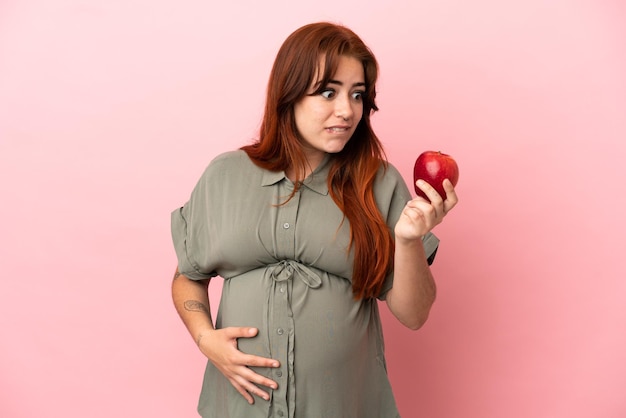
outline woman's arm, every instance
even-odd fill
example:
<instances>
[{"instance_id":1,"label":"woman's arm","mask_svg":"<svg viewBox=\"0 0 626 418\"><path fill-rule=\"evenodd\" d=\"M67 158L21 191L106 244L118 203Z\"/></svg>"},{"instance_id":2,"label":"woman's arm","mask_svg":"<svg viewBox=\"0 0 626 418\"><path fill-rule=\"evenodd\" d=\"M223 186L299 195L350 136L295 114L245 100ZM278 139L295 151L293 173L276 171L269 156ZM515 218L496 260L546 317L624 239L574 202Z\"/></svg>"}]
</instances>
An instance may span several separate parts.
<instances>
[{"instance_id":1,"label":"woman's arm","mask_svg":"<svg viewBox=\"0 0 626 418\"><path fill-rule=\"evenodd\" d=\"M200 281L190 280L176 269L172 283L172 296L175 308L197 345L199 345L204 337L214 329L210 311L210 306L208 296L208 291L209 279Z\"/></svg>"},{"instance_id":2,"label":"woman's arm","mask_svg":"<svg viewBox=\"0 0 626 418\"><path fill-rule=\"evenodd\" d=\"M396 318L405 326L413 330L419 329L426 321L436 296L436 287L434 279L430 270L421 240L412 240L408 241L396 239L394 263L394 284L386 296L387 305Z\"/></svg>"},{"instance_id":3,"label":"woman's arm","mask_svg":"<svg viewBox=\"0 0 626 418\"><path fill-rule=\"evenodd\" d=\"M175 307L185 325L201 351L230 382L245 399L250 403L254 402L253 394L269 401L269 394L256 385L260 385L276 389L277 383L251 370L249 366L264 367L279 367L279 362L275 360L243 353L237 349L237 338L250 338L256 336L258 332L257 328L245 327L232 327L215 330L211 318L208 291L209 280L194 281L181 274L177 268L172 284L172 296Z\"/></svg>"},{"instance_id":4,"label":"woman's arm","mask_svg":"<svg viewBox=\"0 0 626 418\"><path fill-rule=\"evenodd\" d=\"M453 186L448 180L444 180L444 186L447 196L445 202L431 186L420 180L417 184L426 194L431 201L418 197L408 202L401 215L395 227L394 284L387 294L386 299L389 309L400 322L409 328L415 330L419 329L426 321L436 296L436 285L429 266L422 242L422 238L444 219L446 214L457 204L458 200Z\"/></svg>"}]
</instances>

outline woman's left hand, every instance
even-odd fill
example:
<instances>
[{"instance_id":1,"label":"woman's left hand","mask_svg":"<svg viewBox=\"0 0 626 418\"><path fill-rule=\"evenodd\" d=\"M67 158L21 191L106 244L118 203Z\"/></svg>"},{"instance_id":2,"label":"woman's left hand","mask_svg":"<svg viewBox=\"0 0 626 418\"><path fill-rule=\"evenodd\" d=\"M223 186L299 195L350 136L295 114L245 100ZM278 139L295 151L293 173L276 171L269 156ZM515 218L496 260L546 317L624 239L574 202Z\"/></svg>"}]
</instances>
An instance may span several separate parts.
<instances>
[{"instance_id":1,"label":"woman's left hand","mask_svg":"<svg viewBox=\"0 0 626 418\"><path fill-rule=\"evenodd\" d=\"M423 180L418 180L416 184L429 198L431 202L419 196L408 202L401 215L395 227L395 234L396 240L404 240L409 241L420 239L429 232L437 225L440 224L449 211L459 202L454 187L450 181L447 179L442 183L447 196L445 201L433 187Z\"/></svg>"}]
</instances>

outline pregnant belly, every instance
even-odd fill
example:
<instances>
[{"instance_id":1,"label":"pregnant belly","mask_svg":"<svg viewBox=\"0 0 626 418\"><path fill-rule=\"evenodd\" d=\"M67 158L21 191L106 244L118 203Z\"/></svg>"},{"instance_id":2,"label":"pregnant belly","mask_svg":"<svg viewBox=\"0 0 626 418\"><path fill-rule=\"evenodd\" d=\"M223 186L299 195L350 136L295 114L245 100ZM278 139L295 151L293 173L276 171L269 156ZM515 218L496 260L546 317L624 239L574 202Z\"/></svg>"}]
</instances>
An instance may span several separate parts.
<instances>
[{"instance_id":1,"label":"pregnant belly","mask_svg":"<svg viewBox=\"0 0 626 418\"><path fill-rule=\"evenodd\" d=\"M288 280L277 282L267 275L261 268L225 281L216 325L221 328L232 326L251 326L259 329L259 334L253 338L242 338L238 340L239 349L246 353L275 358L284 356L288 350L293 349L297 366L302 369L313 368L324 368L344 365L369 352L369 356L377 354L378 344L372 344L371 338L375 342L380 340L378 314L375 301L355 301L352 295L351 284L348 280L318 271L321 283L318 287L312 287L296 275ZM292 347L287 347L290 334Z\"/></svg>"}]
</instances>

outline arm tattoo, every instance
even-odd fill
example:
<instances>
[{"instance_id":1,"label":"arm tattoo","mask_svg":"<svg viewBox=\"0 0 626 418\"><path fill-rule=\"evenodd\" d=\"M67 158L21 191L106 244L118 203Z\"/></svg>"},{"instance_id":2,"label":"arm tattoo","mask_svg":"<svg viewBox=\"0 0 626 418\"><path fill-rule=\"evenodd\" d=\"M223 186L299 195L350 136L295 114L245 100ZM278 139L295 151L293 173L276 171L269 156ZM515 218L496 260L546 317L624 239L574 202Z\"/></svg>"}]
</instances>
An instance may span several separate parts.
<instances>
[{"instance_id":1,"label":"arm tattoo","mask_svg":"<svg viewBox=\"0 0 626 418\"><path fill-rule=\"evenodd\" d=\"M184 302L184 307L187 311L202 312L207 313L205 314L210 315L210 313L208 307L204 304L198 301L192 300L188 300Z\"/></svg>"}]
</instances>

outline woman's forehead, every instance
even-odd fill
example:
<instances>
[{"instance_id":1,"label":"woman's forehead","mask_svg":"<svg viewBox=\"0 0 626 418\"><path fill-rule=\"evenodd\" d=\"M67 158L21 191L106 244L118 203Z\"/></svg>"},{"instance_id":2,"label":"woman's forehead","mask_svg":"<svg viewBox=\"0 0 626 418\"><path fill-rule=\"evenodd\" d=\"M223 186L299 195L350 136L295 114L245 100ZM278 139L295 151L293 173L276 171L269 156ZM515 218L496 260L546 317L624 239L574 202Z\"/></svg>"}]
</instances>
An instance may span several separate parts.
<instances>
[{"instance_id":1,"label":"woman's forehead","mask_svg":"<svg viewBox=\"0 0 626 418\"><path fill-rule=\"evenodd\" d=\"M359 61L357 58L349 54L333 55L330 56L331 61L327 61L327 56L324 54L320 54L315 71L313 74L312 84L316 85L325 80L325 78L330 79L334 78L341 64L353 60ZM327 65L331 67L328 73Z\"/></svg>"}]
</instances>

